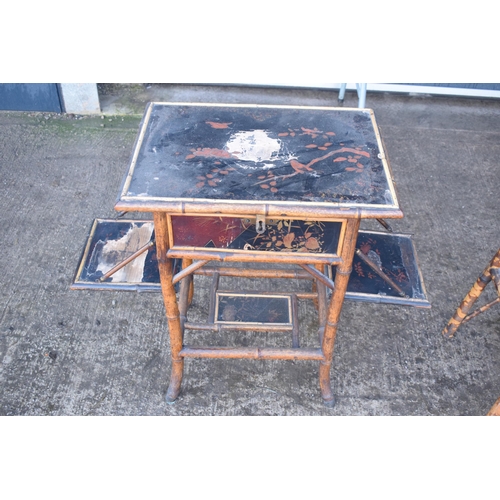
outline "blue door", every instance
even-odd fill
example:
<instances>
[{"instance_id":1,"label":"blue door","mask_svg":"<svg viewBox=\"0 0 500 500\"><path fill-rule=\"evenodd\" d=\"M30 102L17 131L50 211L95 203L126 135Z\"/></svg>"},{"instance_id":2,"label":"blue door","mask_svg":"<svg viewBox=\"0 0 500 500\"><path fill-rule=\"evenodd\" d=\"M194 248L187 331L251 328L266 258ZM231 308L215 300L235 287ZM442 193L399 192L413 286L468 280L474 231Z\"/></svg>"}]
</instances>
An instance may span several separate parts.
<instances>
[{"instance_id":1,"label":"blue door","mask_svg":"<svg viewBox=\"0 0 500 500\"><path fill-rule=\"evenodd\" d=\"M63 112L60 93L58 85L54 83L4 83L0 85L0 110L25 111L30 111L53 112L59 113Z\"/></svg>"}]
</instances>

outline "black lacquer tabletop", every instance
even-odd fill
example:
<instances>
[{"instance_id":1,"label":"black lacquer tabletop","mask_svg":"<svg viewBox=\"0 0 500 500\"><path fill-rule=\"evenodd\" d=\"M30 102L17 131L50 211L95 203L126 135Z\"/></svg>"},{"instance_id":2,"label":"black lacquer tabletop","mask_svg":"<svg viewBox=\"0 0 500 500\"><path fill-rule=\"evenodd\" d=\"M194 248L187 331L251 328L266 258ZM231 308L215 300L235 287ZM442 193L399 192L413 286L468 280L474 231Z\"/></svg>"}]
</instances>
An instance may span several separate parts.
<instances>
[{"instance_id":1,"label":"black lacquer tabletop","mask_svg":"<svg viewBox=\"0 0 500 500\"><path fill-rule=\"evenodd\" d=\"M372 111L367 109L292 107L274 107L243 105L217 105L150 103L146 109L129 170L119 199L126 202L158 200L215 201L227 201L240 202L337 204L337 206L399 209L391 177Z\"/></svg>"}]
</instances>

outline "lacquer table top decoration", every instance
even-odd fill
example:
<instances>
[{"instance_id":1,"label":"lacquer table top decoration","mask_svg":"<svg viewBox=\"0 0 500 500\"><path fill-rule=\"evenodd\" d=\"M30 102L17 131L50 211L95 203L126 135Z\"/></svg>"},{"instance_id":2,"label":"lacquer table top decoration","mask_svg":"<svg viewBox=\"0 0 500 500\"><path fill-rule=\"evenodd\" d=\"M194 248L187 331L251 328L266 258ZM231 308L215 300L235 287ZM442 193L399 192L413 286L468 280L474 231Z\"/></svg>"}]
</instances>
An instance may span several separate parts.
<instances>
[{"instance_id":1,"label":"lacquer table top decoration","mask_svg":"<svg viewBox=\"0 0 500 500\"><path fill-rule=\"evenodd\" d=\"M192 210L204 203L216 204L215 210L230 207L240 213L252 213L266 206L270 216L291 215L298 204L306 210L324 217L340 213L341 209L358 209L364 214L380 212L395 217L402 216L372 110L354 109L211 105L175 105L164 103L152 103L146 111L137 142L132 162L117 205L119 209L146 207L156 202L173 213L181 213L192 206Z\"/></svg>"}]
</instances>

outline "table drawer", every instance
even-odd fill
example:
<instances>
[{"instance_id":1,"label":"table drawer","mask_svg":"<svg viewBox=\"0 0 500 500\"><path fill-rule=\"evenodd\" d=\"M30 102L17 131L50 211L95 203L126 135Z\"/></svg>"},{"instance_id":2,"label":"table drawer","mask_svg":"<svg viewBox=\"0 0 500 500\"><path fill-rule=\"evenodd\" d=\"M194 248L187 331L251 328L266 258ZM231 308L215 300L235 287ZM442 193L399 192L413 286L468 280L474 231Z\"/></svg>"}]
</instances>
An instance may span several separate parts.
<instances>
[{"instance_id":1,"label":"table drawer","mask_svg":"<svg viewBox=\"0 0 500 500\"><path fill-rule=\"evenodd\" d=\"M341 221L314 221L279 219L268 219L261 221L264 225L260 226L261 222L254 217L245 218L208 216L170 216L171 249L184 249L201 248L207 250L235 252L278 252L284 254L313 253L334 256L338 256L341 250L340 245L345 222ZM257 232L257 223L261 229Z\"/></svg>"}]
</instances>

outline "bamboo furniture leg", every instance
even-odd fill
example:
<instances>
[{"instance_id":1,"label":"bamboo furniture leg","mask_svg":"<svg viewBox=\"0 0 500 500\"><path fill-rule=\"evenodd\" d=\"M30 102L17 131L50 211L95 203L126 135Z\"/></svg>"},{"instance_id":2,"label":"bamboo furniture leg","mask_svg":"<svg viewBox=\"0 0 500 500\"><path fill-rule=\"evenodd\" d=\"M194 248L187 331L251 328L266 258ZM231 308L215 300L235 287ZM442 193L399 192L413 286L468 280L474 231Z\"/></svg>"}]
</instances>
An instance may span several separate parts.
<instances>
[{"instance_id":1,"label":"bamboo furniture leg","mask_svg":"<svg viewBox=\"0 0 500 500\"><path fill-rule=\"evenodd\" d=\"M180 392L183 374L184 360L179 354L182 348L183 326L182 328L179 309L177 303L175 290L172 278L173 278L172 259L167 258L167 253L169 246L167 217L165 213L159 212L153 213L156 238L157 256L162 292L163 298L166 310L166 315L169 329L172 366L170 383L166 395L166 399L167 403L173 403L178 396ZM189 289L188 285L182 288Z\"/></svg>"},{"instance_id":2,"label":"bamboo furniture leg","mask_svg":"<svg viewBox=\"0 0 500 500\"><path fill-rule=\"evenodd\" d=\"M327 299L327 288L324 283L319 281L315 281L316 286L317 300L316 298L318 314L319 322L320 327L324 327L326 321L327 307L328 306ZM321 272L324 273L326 266L320 265L315 267Z\"/></svg>"},{"instance_id":3,"label":"bamboo furniture leg","mask_svg":"<svg viewBox=\"0 0 500 500\"><path fill-rule=\"evenodd\" d=\"M188 280L186 280L189 281L189 288L187 294L187 306L188 308L191 304L194 294L194 283L193 276L191 273ZM184 258L186 259L182 259L182 269L185 269L192 265L192 259L190 259Z\"/></svg>"},{"instance_id":4,"label":"bamboo furniture leg","mask_svg":"<svg viewBox=\"0 0 500 500\"><path fill-rule=\"evenodd\" d=\"M500 398L498 398L496 402L493 405L487 414L487 416L500 416Z\"/></svg>"},{"instance_id":5,"label":"bamboo furniture leg","mask_svg":"<svg viewBox=\"0 0 500 500\"><path fill-rule=\"evenodd\" d=\"M478 278L467 295L465 297L453 316L449 321L446 327L443 329L442 334L450 338L453 337L459 326L488 309L495 304L500 302L500 248L483 272ZM499 297L493 301L478 309L472 313L470 313L472 307L485 288L493 279Z\"/></svg>"},{"instance_id":6,"label":"bamboo furniture leg","mask_svg":"<svg viewBox=\"0 0 500 500\"><path fill-rule=\"evenodd\" d=\"M360 223L360 219L349 219L347 223L346 231L343 248L341 254L342 262L337 268L333 291L327 313L326 322L322 342L322 348L324 360L320 362L319 373L319 380L322 397L326 406L332 408L335 403L333 392L331 388L330 371L333 356L334 344L341 311L352 267L358 230Z\"/></svg>"}]
</instances>

